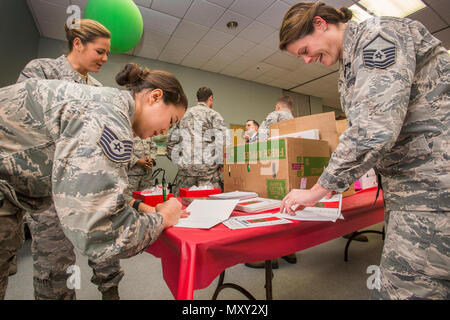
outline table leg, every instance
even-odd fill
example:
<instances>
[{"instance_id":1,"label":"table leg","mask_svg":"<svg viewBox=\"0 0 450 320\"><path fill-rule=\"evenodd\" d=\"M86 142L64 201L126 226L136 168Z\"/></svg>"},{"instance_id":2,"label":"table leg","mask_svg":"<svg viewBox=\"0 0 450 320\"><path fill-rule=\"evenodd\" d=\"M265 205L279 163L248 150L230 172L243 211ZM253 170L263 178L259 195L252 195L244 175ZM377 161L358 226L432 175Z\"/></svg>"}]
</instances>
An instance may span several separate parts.
<instances>
[{"instance_id":1,"label":"table leg","mask_svg":"<svg viewBox=\"0 0 450 320\"><path fill-rule=\"evenodd\" d=\"M223 271L220 276L219 280L218 285L213 295L212 300L217 300L217 297L220 291L226 288L231 288L236 290L240 292L246 296L249 300L256 300L254 296L250 294L247 290L240 286L232 283L223 283L224 281L225 271Z\"/></svg>"},{"instance_id":2,"label":"table leg","mask_svg":"<svg viewBox=\"0 0 450 320\"><path fill-rule=\"evenodd\" d=\"M344 261L348 262L348 249L351 242L355 237L361 234L368 233L374 233L381 234L382 236L383 241L385 237L384 227L383 226L383 231L369 230L367 230L359 232L353 232L349 239L348 239L347 243L345 247L344 256Z\"/></svg>"},{"instance_id":3,"label":"table leg","mask_svg":"<svg viewBox=\"0 0 450 320\"><path fill-rule=\"evenodd\" d=\"M266 290L266 300L272 300L272 279L273 275L272 270L272 264L271 260L266 260L265 263L266 284L265 286Z\"/></svg>"}]
</instances>

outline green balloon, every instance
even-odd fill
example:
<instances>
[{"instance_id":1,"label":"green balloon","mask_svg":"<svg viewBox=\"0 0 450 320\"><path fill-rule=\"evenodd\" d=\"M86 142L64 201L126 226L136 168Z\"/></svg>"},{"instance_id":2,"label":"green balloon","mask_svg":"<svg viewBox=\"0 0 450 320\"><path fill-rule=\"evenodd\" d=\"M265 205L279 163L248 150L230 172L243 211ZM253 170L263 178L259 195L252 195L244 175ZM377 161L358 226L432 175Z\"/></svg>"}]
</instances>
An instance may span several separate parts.
<instances>
[{"instance_id":1,"label":"green balloon","mask_svg":"<svg viewBox=\"0 0 450 320\"><path fill-rule=\"evenodd\" d=\"M140 41L143 31L143 20L140 11L132 0L89 0L85 8L84 14L84 18L94 20L99 22L107 28L111 33L111 52L116 53L126 52L132 49Z\"/></svg>"}]
</instances>

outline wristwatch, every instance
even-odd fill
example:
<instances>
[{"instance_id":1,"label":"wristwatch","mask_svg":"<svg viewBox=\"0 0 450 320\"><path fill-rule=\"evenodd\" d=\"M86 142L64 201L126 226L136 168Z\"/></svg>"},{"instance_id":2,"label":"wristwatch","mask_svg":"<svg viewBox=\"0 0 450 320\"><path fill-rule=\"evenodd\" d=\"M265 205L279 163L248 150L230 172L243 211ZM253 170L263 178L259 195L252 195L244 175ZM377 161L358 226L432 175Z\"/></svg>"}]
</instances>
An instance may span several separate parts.
<instances>
[{"instance_id":1,"label":"wristwatch","mask_svg":"<svg viewBox=\"0 0 450 320\"><path fill-rule=\"evenodd\" d=\"M143 202L142 200L135 200L132 206L132 207L138 211L139 211L139 204Z\"/></svg>"}]
</instances>

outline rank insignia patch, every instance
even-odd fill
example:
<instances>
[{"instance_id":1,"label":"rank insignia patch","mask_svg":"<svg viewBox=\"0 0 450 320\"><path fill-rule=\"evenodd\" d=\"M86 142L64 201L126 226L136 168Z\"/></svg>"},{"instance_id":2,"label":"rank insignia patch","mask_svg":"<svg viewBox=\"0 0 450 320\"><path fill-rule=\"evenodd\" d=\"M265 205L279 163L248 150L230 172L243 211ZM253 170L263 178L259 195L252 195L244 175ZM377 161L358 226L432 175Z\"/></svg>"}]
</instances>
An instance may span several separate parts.
<instances>
[{"instance_id":1,"label":"rank insignia patch","mask_svg":"<svg viewBox=\"0 0 450 320\"><path fill-rule=\"evenodd\" d=\"M131 155L133 151L133 141L127 140L120 140L116 134L112 130L105 126L104 127L101 136L98 142L107 157L111 160L115 162L127 162L131 160Z\"/></svg>"},{"instance_id":2,"label":"rank insignia patch","mask_svg":"<svg viewBox=\"0 0 450 320\"><path fill-rule=\"evenodd\" d=\"M383 69L395 64L396 60L396 48L395 43L386 39L380 35L377 35L369 44L364 47L363 52L364 66L370 68L376 68Z\"/></svg>"}]
</instances>

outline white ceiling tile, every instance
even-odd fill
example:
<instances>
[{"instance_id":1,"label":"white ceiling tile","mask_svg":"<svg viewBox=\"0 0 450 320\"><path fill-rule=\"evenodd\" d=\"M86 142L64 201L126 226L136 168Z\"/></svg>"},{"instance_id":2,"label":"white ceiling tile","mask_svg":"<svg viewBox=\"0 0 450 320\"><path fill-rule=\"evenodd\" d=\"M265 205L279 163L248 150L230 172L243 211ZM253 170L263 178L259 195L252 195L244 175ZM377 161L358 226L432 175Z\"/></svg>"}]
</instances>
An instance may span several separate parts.
<instances>
[{"instance_id":1,"label":"white ceiling tile","mask_svg":"<svg viewBox=\"0 0 450 320\"><path fill-rule=\"evenodd\" d=\"M166 34L172 34L175 29L179 23L180 19L148 8L138 7L142 15L144 27L145 29L149 29L160 32Z\"/></svg>"},{"instance_id":2,"label":"white ceiling tile","mask_svg":"<svg viewBox=\"0 0 450 320\"><path fill-rule=\"evenodd\" d=\"M162 48L152 45L148 45L144 43L140 43L134 48L133 55L145 58L152 59L157 59L159 56L162 50Z\"/></svg>"},{"instance_id":3,"label":"white ceiling tile","mask_svg":"<svg viewBox=\"0 0 450 320\"><path fill-rule=\"evenodd\" d=\"M429 6L433 8L447 23L448 24L450 24L450 14L449 1L447 0L426 0L422 1L424 2Z\"/></svg>"},{"instance_id":4,"label":"white ceiling tile","mask_svg":"<svg viewBox=\"0 0 450 320\"><path fill-rule=\"evenodd\" d=\"M161 51L164 47L168 41L170 37L169 35L148 29L144 29L143 31L143 35L140 42L142 43L146 46L152 46L156 48L154 49Z\"/></svg>"},{"instance_id":5,"label":"white ceiling tile","mask_svg":"<svg viewBox=\"0 0 450 320\"><path fill-rule=\"evenodd\" d=\"M287 70L294 70L298 68L301 64L301 62L299 59L280 51L276 52L272 55L267 58L263 61L269 64L283 68Z\"/></svg>"},{"instance_id":6,"label":"white ceiling tile","mask_svg":"<svg viewBox=\"0 0 450 320\"><path fill-rule=\"evenodd\" d=\"M261 40L261 44L267 47L271 48L275 50L278 50L279 42L279 31L277 31L269 35L262 41Z\"/></svg>"},{"instance_id":7,"label":"white ceiling tile","mask_svg":"<svg viewBox=\"0 0 450 320\"><path fill-rule=\"evenodd\" d=\"M212 29L210 29L206 35L200 40L199 44L208 45L212 46L213 47L219 48L219 49L223 47L233 39L234 37L233 35L219 31Z\"/></svg>"},{"instance_id":8,"label":"white ceiling tile","mask_svg":"<svg viewBox=\"0 0 450 320\"><path fill-rule=\"evenodd\" d=\"M254 21L246 27L243 31L239 33L239 37L249 40L250 40L256 43L259 43L265 39L266 39L267 35L269 35L277 31L273 28L267 25L261 23L257 21Z\"/></svg>"},{"instance_id":9,"label":"white ceiling tile","mask_svg":"<svg viewBox=\"0 0 450 320\"><path fill-rule=\"evenodd\" d=\"M245 71L238 76L239 78L251 81L254 81L256 77L255 77L254 73L248 70L246 71Z\"/></svg>"},{"instance_id":10,"label":"white ceiling tile","mask_svg":"<svg viewBox=\"0 0 450 320\"><path fill-rule=\"evenodd\" d=\"M277 0L236 0L229 9L233 11L246 16L254 19L257 17L266 9Z\"/></svg>"},{"instance_id":11,"label":"white ceiling tile","mask_svg":"<svg viewBox=\"0 0 450 320\"><path fill-rule=\"evenodd\" d=\"M167 62L179 64L188 53L192 50L195 45L192 41L172 37L166 45L162 51L158 59Z\"/></svg>"},{"instance_id":12,"label":"white ceiling tile","mask_svg":"<svg viewBox=\"0 0 450 320\"><path fill-rule=\"evenodd\" d=\"M275 66L271 66L273 67L268 71L269 72L263 73L276 78L279 78L285 75L288 71L284 69Z\"/></svg>"},{"instance_id":13,"label":"white ceiling tile","mask_svg":"<svg viewBox=\"0 0 450 320\"><path fill-rule=\"evenodd\" d=\"M242 67L242 65L238 64L231 63L231 64L227 66L219 72L222 74L235 77L242 73L244 71Z\"/></svg>"},{"instance_id":14,"label":"white ceiling tile","mask_svg":"<svg viewBox=\"0 0 450 320\"><path fill-rule=\"evenodd\" d=\"M229 51L233 52L237 54L240 56L244 54L252 48L255 47L256 44L248 40L237 37L236 37L226 45L223 49L223 50L228 52Z\"/></svg>"},{"instance_id":15,"label":"white ceiling tile","mask_svg":"<svg viewBox=\"0 0 450 320\"><path fill-rule=\"evenodd\" d=\"M225 66L226 65L217 63L217 62L214 58L210 60L200 68L203 70L205 70L211 72L217 73L225 67Z\"/></svg>"},{"instance_id":16,"label":"white ceiling tile","mask_svg":"<svg viewBox=\"0 0 450 320\"><path fill-rule=\"evenodd\" d=\"M59 5L45 1L39 0L33 0L29 2L31 3L32 9L36 16L36 20L41 24L41 23L45 22L53 24L63 31L64 31L64 25L68 17L66 12L67 6Z\"/></svg>"},{"instance_id":17,"label":"white ceiling tile","mask_svg":"<svg viewBox=\"0 0 450 320\"><path fill-rule=\"evenodd\" d=\"M182 39L194 41L196 43L207 33L209 29L208 28L198 24L189 21L183 20L182 20L177 27L173 34L174 37Z\"/></svg>"},{"instance_id":18,"label":"white ceiling tile","mask_svg":"<svg viewBox=\"0 0 450 320\"><path fill-rule=\"evenodd\" d=\"M438 16L433 10L428 7L426 7L408 16L407 17L407 18L421 22L430 32L434 32L441 29L445 28L448 24Z\"/></svg>"},{"instance_id":19,"label":"white ceiling tile","mask_svg":"<svg viewBox=\"0 0 450 320\"><path fill-rule=\"evenodd\" d=\"M189 8L193 0L153 0L151 7L152 9L172 15L180 18L184 18L183 17Z\"/></svg>"},{"instance_id":20,"label":"white ceiling tile","mask_svg":"<svg viewBox=\"0 0 450 320\"><path fill-rule=\"evenodd\" d=\"M150 8L151 4L152 4L152 0L133 0L137 5L145 7Z\"/></svg>"},{"instance_id":21,"label":"white ceiling tile","mask_svg":"<svg viewBox=\"0 0 450 320\"><path fill-rule=\"evenodd\" d=\"M187 20L204 26L211 27L219 18L225 11L224 8L204 0L195 0L193 4L192 4L184 17Z\"/></svg>"},{"instance_id":22,"label":"white ceiling tile","mask_svg":"<svg viewBox=\"0 0 450 320\"><path fill-rule=\"evenodd\" d=\"M198 68L205 64L208 60L210 60L218 51L218 49L203 45L199 44L197 44L193 49L182 61L183 65L186 65Z\"/></svg>"},{"instance_id":23,"label":"white ceiling tile","mask_svg":"<svg viewBox=\"0 0 450 320\"><path fill-rule=\"evenodd\" d=\"M66 41L65 32L63 27L59 24L52 23L52 22L41 21L39 22L41 34L42 36L50 38L59 40Z\"/></svg>"},{"instance_id":24,"label":"white ceiling tile","mask_svg":"<svg viewBox=\"0 0 450 320\"><path fill-rule=\"evenodd\" d=\"M71 1L69 0L45 0L45 2L50 3L61 6L66 7L70 5L71 5ZM33 1L35 0L30 0Z\"/></svg>"},{"instance_id":25,"label":"white ceiling tile","mask_svg":"<svg viewBox=\"0 0 450 320\"><path fill-rule=\"evenodd\" d=\"M213 28L217 30L235 35L236 35L246 28L251 22L252 20L249 18L234 12L227 10L219 20L214 24ZM231 21L235 21L239 24L238 25L235 29L230 29L227 27L227 23Z\"/></svg>"},{"instance_id":26,"label":"white ceiling tile","mask_svg":"<svg viewBox=\"0 0 450 320\"><path fill-rule=\"evenodd\" d=\"M348 7L352 5L356 2L358 2L358 0L354 1L350 0L327 0L326 3L326 4L336 8L339 9L342 7ZM289 2L285 0L284 0L282 1ZM295 2L297 2L296 0ZM293 4L295 4L294 2Z\"/></svg>"},{"instance_id":27,"label":"white ceiling tile","mask_svg":"<svg viewBox=\"0 0 450 320\"><path fill-rule=\"evenodd\" d=\"M269 74L265 74L258 76L255 80L255 81L267 84L273 81L274 79L275 81L275 77L274 77Z\"/></svg>"},{"instance_id":28,"label":"white ceiling tile","mask_svg":"<svg viewBox=\"0 0 450 320\"><path fill-rule=\"evenodd\" d=\"M277 79L276 79L269 83L269 85L277 87L284 89L288 89L292 88L295 84L289 81L285 80L281 78Z\"/></svg>"},{"instance_id":29,"label":"white ceiling tile","mask_svg":"<svg viewBox=\"0 0 450 320\"><path fill-rule=\"evenodd\" d=\"M232 4L234 0L206 0L209 2L214 3L221 6L225 8L227 8Z\"/></svg>"},{"instance_id":30,"label":"white ceiling tile","mask_svg":"<svg viewBox=\"0 0 450 320\"><path fill-rule=\"evenodd\" d=\"M272 5L261 14L256 20L269 25L277 29L279 29L281 25L283 17L290 7L289 5L284 2L280 0L279 0Z\"/></svg>"},{"instance_id":31,"label":"white ceiling tile","mask_svg":"<svg viewBox=\"0 0 450 320\"><path fill-rule=\"evenodd\" d=\"M247 56L250 56L254 58L254 60L259 61L261 61L265 59L274 53L276 50L264 46L260 44L252 48L244 54Z\"/></svg>"}]
</instances>

